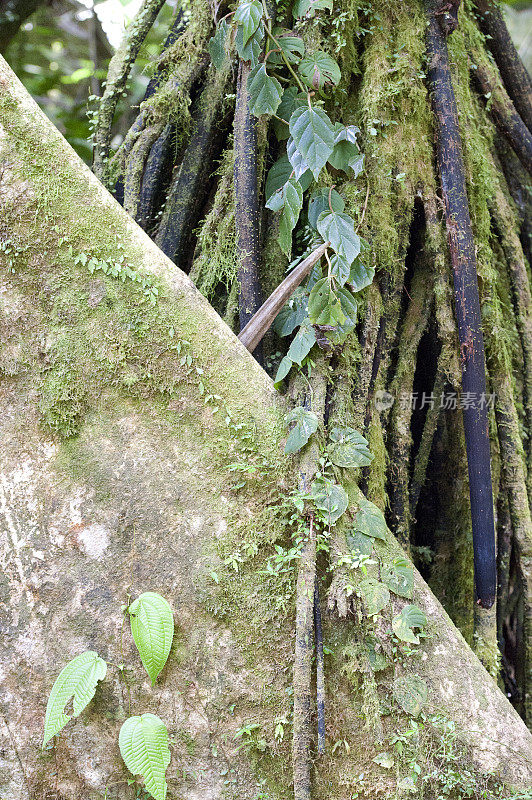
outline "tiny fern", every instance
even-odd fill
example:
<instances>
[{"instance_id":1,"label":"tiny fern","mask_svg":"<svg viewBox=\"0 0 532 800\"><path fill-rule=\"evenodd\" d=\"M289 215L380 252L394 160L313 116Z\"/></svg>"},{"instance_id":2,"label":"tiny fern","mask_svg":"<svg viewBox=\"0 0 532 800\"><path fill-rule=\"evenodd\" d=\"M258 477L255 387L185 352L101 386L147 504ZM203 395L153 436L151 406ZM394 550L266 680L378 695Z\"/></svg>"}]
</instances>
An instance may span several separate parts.
<instances>
[{"instance_id":1,"label":"tiny fern","mask_svg":"<svg viewBox=\"0 0 532 800\"><path fill-rule=\"evenodd\" d=\"M73 659L65 666L55 681L51 691L46 710L44 729L44 735L42 747L44 748L49 740L63 729L70 719L79 715L91 700L95 693L97 682L105 678L107 670L106 662L93 651L86 651ZM71 718L65 711L65 707L72 698L73 702L73 713Z\"/></svg>"},{"instance_id":2,"label":"tiny fern","mask_svg":"<svg viewBox=\"0 0 532 800\"><path fill-rule=\"evenodd\" d=\"M145 592L129 606L129 610L132 634L143 664L151 680L153 686L167 660L171 647L174 631L174 624L172 611L167 601L160 595L154 592Z\"/></svg>"},{"instance_id":3,"label":"tiny fern","mask_svg":"<svg viewBox=\"0 0 532 800\"><path fill-rule=\"evenodd\" d=\"M153 714L147 713L140 716L129 717L123 724L119 734L119 748L126 767L135 775L140 775L144 781L144 786L148 793L156 800L165 800L167 791L165 774L171 758L168 746L168 731L161 719Z\"/></svg>"}]
</instances>

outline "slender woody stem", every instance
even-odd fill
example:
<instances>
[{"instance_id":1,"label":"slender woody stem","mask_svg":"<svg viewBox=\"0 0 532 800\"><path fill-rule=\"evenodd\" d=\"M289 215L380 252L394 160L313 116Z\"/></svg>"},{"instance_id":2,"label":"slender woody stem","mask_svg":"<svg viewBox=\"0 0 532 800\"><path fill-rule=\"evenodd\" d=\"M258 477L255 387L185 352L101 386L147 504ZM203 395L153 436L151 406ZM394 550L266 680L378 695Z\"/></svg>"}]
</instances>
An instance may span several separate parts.
<instances>
[{"instance_id":1,"label":"slender woody stem","mask_svg":"<svg viewBox=\"0 0 532 800\"><path fill-rule=\"evenodd\" d=\"M434 3L426 0L429 21L427 39L429 67L428 76L437 128L437 158L444 201L448 241L453 271L455 303L461 354L462 388L464 395L473 399L473 403L463 410L464 428L467 452L473 537L476 591L479 604L488 609L494 603L496 592L496 562L492 488L487 405L481 401L486 398L485 358L476 265L475 246L469 211L455 97L452 85L446 38L435 14Z\"/></svg>"}]
</instances>

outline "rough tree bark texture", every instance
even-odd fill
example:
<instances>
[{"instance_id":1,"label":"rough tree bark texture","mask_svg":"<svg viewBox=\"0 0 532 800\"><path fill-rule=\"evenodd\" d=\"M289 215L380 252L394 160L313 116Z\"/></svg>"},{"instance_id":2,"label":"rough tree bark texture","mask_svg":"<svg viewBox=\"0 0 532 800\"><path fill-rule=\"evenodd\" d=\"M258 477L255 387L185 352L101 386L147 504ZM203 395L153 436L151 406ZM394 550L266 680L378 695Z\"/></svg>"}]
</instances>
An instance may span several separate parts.
<instances>
[{"instance_id":1,"label":"rough tree bark texture","mask_svg":"<svg viewBox=\"0 0 532 800\"><path fill-rule=\"evenodd\" d=\"M182 272L169 261L108 194L41 113L3 61L0 66L1 239L2 405L0 511L2 526L2 708L0 788L2 799L133 797L117 748L119 723L129 714L153 710L166 722L173 740L168 795L196 800L231 797L252 800L263 790L272 798L291 797L290 737L280 743L272 737L276 717L289 711L287 690L292 683L293 606L282 612L272 607L275 591L262 574L273 543L285 534L279 526L279 488L289 491L289 473L281 455L283 405L269 379ZM442 712L459 727L471 763L523 788L532 782L531 735L462 638L417 572L414 599L428 616L428 634L414 669L429 685L428 712ZM351 747L322 757L313 775L315 798L348 799L356 787L361 797L392 796L396 778L372 760L379 750L360 716L359 702L343 672L343 660L332 655L328 667L328 743L345 739ZM39 753L46 697L63 663L85 649L95 649L112 664L126 663L126 684L113 667L86 714L69 726L53 749ZM150 687L126 631L121 652L122 603L146 590L161 591L174 608L177 631L168 664L155 689ZM323 637L332 647L355 640L356 623L327 619ZM228 463L260 464L259 478L237 491ZM253 721L260 725L258 737L237 750L236 730ZM82 252L115 266L118 277L86 269ZM145 278L144 284L132 281L114 262L121 253L127 266ZM380 547L389 558L402 552L391 535ZM144 299L150 287L159 289L154 306ZM241 560L238 573L224 563L227 556Z\"/></svg>"}]
</instances>

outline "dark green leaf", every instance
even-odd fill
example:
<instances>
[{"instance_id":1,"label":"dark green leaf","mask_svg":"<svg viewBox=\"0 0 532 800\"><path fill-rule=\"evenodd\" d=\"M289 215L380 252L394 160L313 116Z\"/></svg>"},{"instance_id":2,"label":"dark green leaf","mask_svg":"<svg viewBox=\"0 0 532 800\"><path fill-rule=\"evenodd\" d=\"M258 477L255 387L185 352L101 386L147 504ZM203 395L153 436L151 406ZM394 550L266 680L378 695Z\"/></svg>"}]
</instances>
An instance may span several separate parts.
<instances>
[{"instance_id":1,"label":"dark green leaf","mask_svg":"<svg viewBox=\"0 0 532 800\"><path fill-rule=\"evenodd\" d=\"M298 66L298 70L305 83L315 90L323 91L324 87L336 86L340 80L341 76L341 72L336 62L326 53L322 51L316 51L316 52L303 58Z\"/></svg>"},{"instance_id":2,"label":"dark green leaf","mask_svg":"<svg viewBox=\"0 0 532 800\"><path fill-rule=\"evenodd\" d=\"M346 259L341 256L335 255L330 259L331 265L331 273L334 277L340 286L343 286L347 281L351 273L351 269Z\"/></svg>"},{"instance_id":3,"label":"dark green leaf","mask_svg":"<svg viewBox=\"0 0 532 800\"><path fill-rule=\"evenodd\" d=\"M412 566L408 560L404 558L396 558L392 565L385 566L382 572L382 579L391 591L398 595L407 599L412 599L413 593L413 583L414 579Z\"/></svg>"},{"instance_id":4,"label":"dark green leaf","mask_svg":"<svg viewBox=\"0 0 532 800\"><path fill-rule=\"evenodd\" d=\"M297 407L285 416L285 423L288 425L295 422L295 424L288 436L285 448L285 454L291 454L297 452L308 443L311 436L317 431L319 423L317 415L313 412L301 407Z\"/></svg>"},{"instance_id":5,"label":"dark green leaf","mask_svg":"<svg viewBox=\"0 0 532 800\"><path fill-rule=\"evenodd\" d=\"M263 9L259 0L244 0L244 2L240 3L235 12L234 17L235 22L239 23L239 27L242 31L243 43L245 47L260 25L263 13Z\"/></svg>"},{"instance_id":6,"label":"dark green leaf","mask_svg":"<svg viewBox=\"0 0 532 800\"><path fill-rule=\"evenodd\" d=\"M276 135L279 140L289 139L289 129L288 122L295 108L305 106L306 104L306 99L304 95L298 93L297 87L289 87L284 90L281 102L277 110L276 116L281 119L274 119L273 123ZM284 120L284 123L279 120Z\"/></svg>"},{"instance_id":7,"label":"dark green leaf","mask_svg":"<svg viewBox=\"0 0 532 800\"><path fill-rule=\"evenodd\" d=\"M363 166L363 161L360 163L361 154L356 140L356 136L359 130L356 126L344 126L338 123L335 126L335 143L333 152L328 160L331 165L337 169L347 172L352 169L356 178Z\"/></svg>"},{"instance_id":8,"label":"dark green leaf","mask_svg":"<svg viewBox=\"0 0 532 800\"><path fill-rule=\"evenodd\" d=\"M412 716L417 717L427 702L428 688L426 682L418 676L413 675L395 677L393 685L393 693L396 701L406 713Z\"/></svg>"},{"instance_id":9,"label":"dark green leaf","mask_svg":"<svg viewBox=\"0 0 532 800\"><path fill-rule=\"evenodd\" d=\"M345 206L345 202L335 189L321 188L314 192L310 199L308 211L308 217L309 223L313 228L317 230L317 221L321 213L332 210L336 212L342 212Z\"/></svg>"},{"instance_id":10,"label":"dark green leaf","mask_svg":"<svg viewBox=\"0 0 532 800\"><path fill-rule=\"evenodd\" d=\"M333 151L335 134L333 124L325 112L319 108L300 107L295 109L289 121L289 129L297 148L308 165L316 179Z\"/></svg>"},{"instance_id":11,"label":"dark green leaf","mask_svg":"<svg viewBox=\"0 0 532 800\"><path fill-rule=\"evenodd\" d=\"M268 173L265 188L265 194L268 201L277 190L282 188L290 178L293 172L293 168L286 154L273 164ZM298 179L303 191L307 189L313 176L309 172Z\"/></svg>"},{"instance_id":12,"label":"dark green leaf","mask_svg":"<svg viewBox=\"0 0 532 800\"><path fill-rule=\"evenodd\" d=\"M355 292L360 291L372 283L375 273L374 268L364 266L357 257L352 265L350 271L348 281L350 288Z\"/></svg>"},{"instance_id":13,"label":"dark green leaf","mask_svg":"<svg viewBox=\"0 0 532 800\"><path fill-rule=\"evenodd\" d=\"M369 536L386 541L387 535L387 527L382 513L378 507L364 498L360 498L360 508L356 513L354 519L354 528Z\"/></svg>"},{"instance_id":14,"label":"dark green leaf","mask_svg":"<svg viewBox=\"0 0 532 800\"><path fill-rule=\"evenodd\" d=\"M248 82L248 88L250 99L250 110L255 116L259 117L265 114L271 115L275 113L281 101L282 87L277 79L268 75L264 64L257 64L252 70L249 75Z\"/></svg>"},{"instance_id":15,"label":"dark green leaf","mask_svg":"<svg viewBox=\"0 0 532 800\"><path fill-rule=\"evenodd\" d=\"M357 586L357 593L363 601L367 614L372 616L378 613L388 604L390 597L389 590L384 584L373 578L365 578Z\"/></svg>"},{"instance_id":16,"label":"dark green leaf","mask_svg":"<svg viewBox=\"0 0 532 800\"><path fill-rule=\"evenodd\" d=\"M303 40L299 37L295 36L291 31L281 28L275 28L273 34L279 43L280 48L286 59L290 64L294 64L298 62L300 58L304 55L305 47ZM273 49L268 56L268 61L274 65L279 66L285 63L280 53Z\"/></svg>"},{"instance_id":17,"label":"dark green leaf","mask_svg":"<svg viewBox=\"0 0 532 800\"><path fill-rule=\"evenodd\" d=\"M235 39L235 45L238 55L244 61L251 62L252 67L256 65L262 49L262 43L265 33L265 29L262 21L253 35L245 45L243 42L243 28L240 26L238 27Z\"/></svg>"},{"instance_id":18,"label":"dark green leaf","mask_svg":"<svg viewBox=\"0 0 532 800\"><path fill-rule=\"evenodd\" d=\"M340 212L331 213L330 211L322 213L318 219L317 227L319 232L326 241L330 241L332 247L337 254L345 258L351 265L360 252L360 241L354 229L354 223L351 217L344 213Z\"/></svg>"},{"instance_id":19,"label":"dark green leaf","mask_svg":"<svg viewBox=\"0 0 532 800\"><path fill-rule=\"evenodd\" d=\"M301 326L290 346L287 356L293 362L301 366L303 360L308 354L313 346L316 342L316 334L307 319Z\"/></svg>"},{"instance_id":20,"label":"dark green leaf","mask_svg":"<svg viewBox=\"0 0 532 800\"><path fill-rule=\"evenodd\" d=\"M360 433L349 427L334 427L330 433L330 443L327 449L330 461L337 466L346 468L350 468L366 466L370 464L373 458L368 448L368 442Z\"/></svg>"},{"instance_id":21,"label":"dark green leaf","mask_svg":"<svg viewBox=\"0 0 532 800\"><path fill-rule=\"evenodd\" d=\"M301 324L307 316L308 296L306 292L302 287L298 287L294 292L287 304L281 309L274 322L273 326L279 336L288 336Z\"/></svg>"},{"instance_id":22,"label":"dark green leaf","mask_svg":"<svg viewBox=\"0 0 532 800\"><path fill-rule=\"evenodd\" d=\"M281 189L273 194L266 203L266 207L274 211L281 211L279 234L278 238L281 248L286 255L290 256L292 241L292 232L297 222L302 206L303 193L300 184L292 177L284 185Z\"/></svg>"},{"instance_id":23,"label":"dark green leaf","mask_svg":"<svg viewBox=\"0 0 532 800\"><path fill-rule=\"evenodd\" d=\"M223 19L219 24L216 29L215 35L209 40L208 47L212 62L217 70L220 70L224 65L227 59L226 43L229 30L229 26L227 20Z\"/></svg>"}]
</instances>

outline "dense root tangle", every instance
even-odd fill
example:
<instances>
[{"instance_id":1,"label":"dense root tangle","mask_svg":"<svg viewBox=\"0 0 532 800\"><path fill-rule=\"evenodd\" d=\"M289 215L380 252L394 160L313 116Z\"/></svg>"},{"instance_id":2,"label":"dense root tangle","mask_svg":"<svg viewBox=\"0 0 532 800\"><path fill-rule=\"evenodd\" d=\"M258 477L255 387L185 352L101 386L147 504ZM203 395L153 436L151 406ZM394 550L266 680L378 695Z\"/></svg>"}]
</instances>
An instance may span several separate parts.
<instances>
[{"instance_id":1,"label":"dense root tangle","mask_svg":"<svg viewBox=\"0 0 532 800\"><path fill-rule=\"evenodd\" d=\"M341 92L324 103L336 121L359 125L366 162L365 176L345 183L331 173L323 183L336 184L370 246L367 257L376 271L374 283L363 291L356 334L328 361L325 423L351 424L367 438L375 460L351 481L385 512L388 522L489 669L500 678L520 713L532 724L532 530L530 510L532 483L532 340L530 268L532 221L531 211L532 117L530 82L511 45L496 3L467 0L456 14L458 3L428 5L431 13L444 6L451 83L456 102L466 191L462 209L469 217L470 290L476 262L482 331L487 357L476 362L478 381L467 389L463 361L469 353L462 329L460 344L453 306L452 267L447 238L452 239L452 214L446 218L441 156L438 169L437 133L431 98L437 89L428 69L440 32L431 27L432 51L427 57L425 4L421 1L341 0L336 11L346 16L340 33L327 13L298 27L308 47L332 52L342 67ZM208 64L206 43L213 30L212 12L202 1L193 1L189 24L169 50L167 70L113 162L113 179L124 176L126 205L176 263L188 273L237 333L284 278L288 260L276 245L276 219L264 210L263 175L284 150L271 125L250 122L246 101L247 66L235 57L217 72ZM486 394L481 462L491 450L498 567L496 612L489 619L474 611L473 540L478 544L478 507L471 513L467 466L475 459L467 411L465 436L459 390ZM344 616L352 609L340 571L333 571L328 604ZM287 343L271 331L263 341L265 366L274 372ZM109 101L104 98L96 167L102 175L109 130ZM294 236L294 252L301 252L309 230L300 222ZM345 536L341 531L331 543L332 560L346 549ZM299 610L312 626L312 602ZM485 528L491 526L489 500L483 506ZM494 578L491 573L482 591L489 600ZM193 42L192 57L184 64L182 54Z\"/></svg>"}]
</instances>

